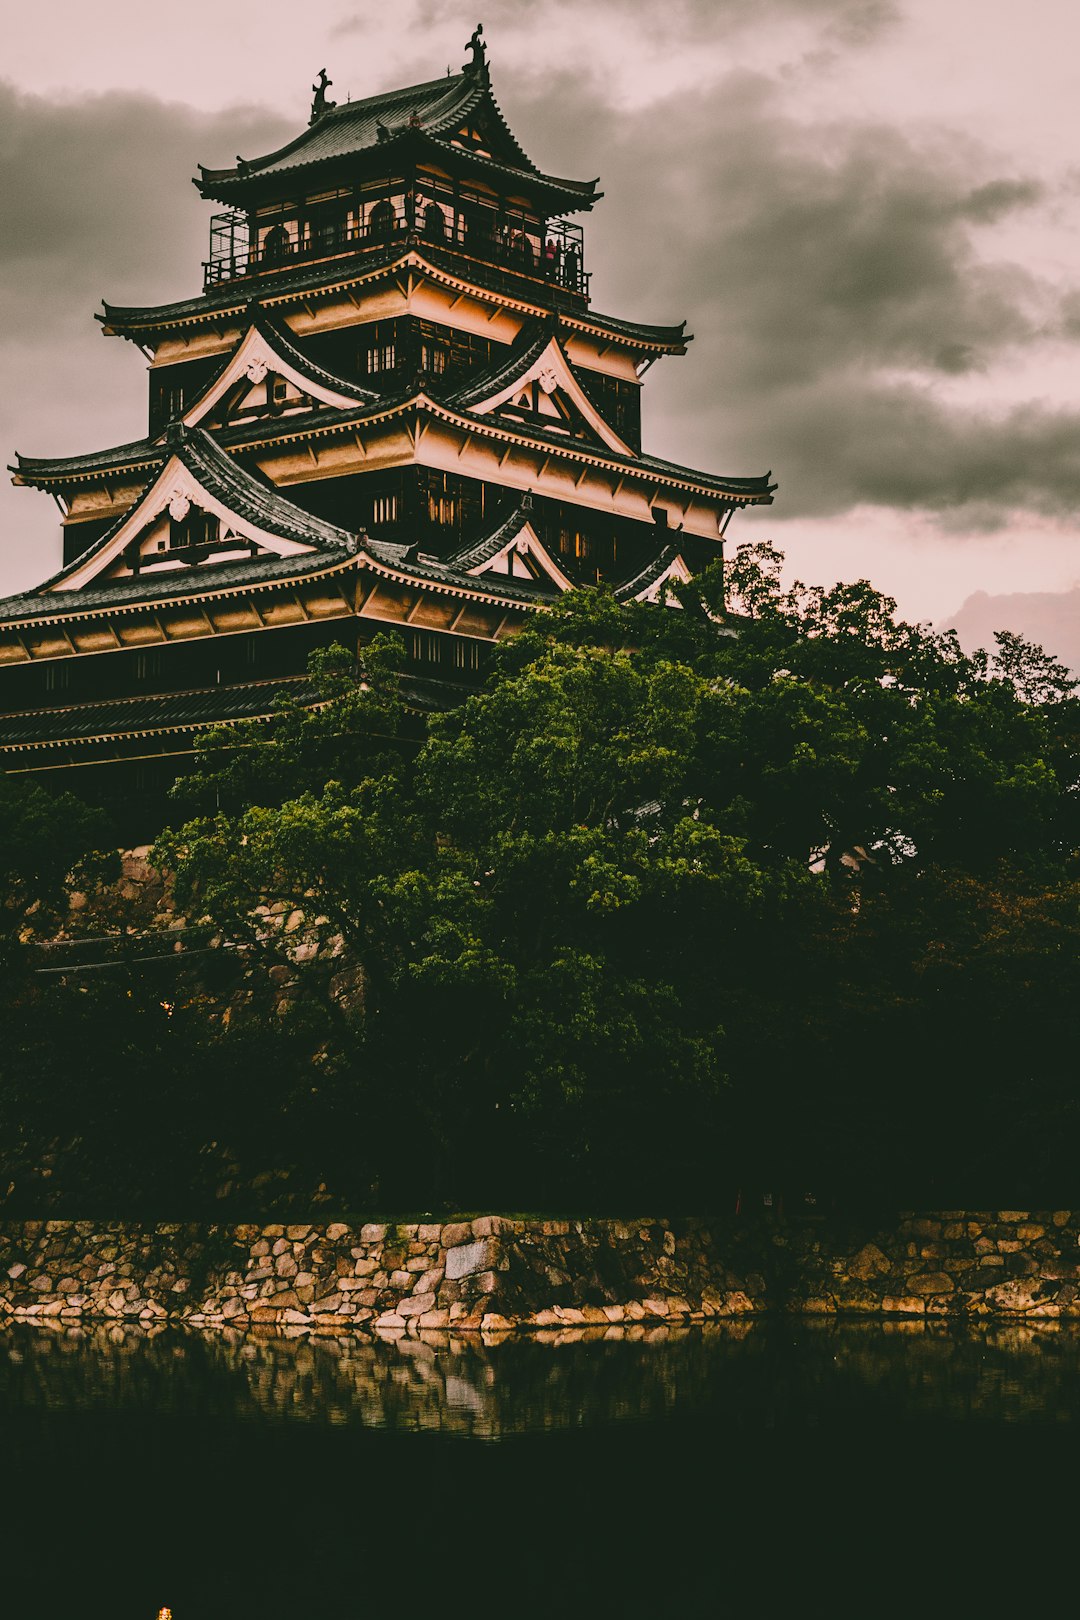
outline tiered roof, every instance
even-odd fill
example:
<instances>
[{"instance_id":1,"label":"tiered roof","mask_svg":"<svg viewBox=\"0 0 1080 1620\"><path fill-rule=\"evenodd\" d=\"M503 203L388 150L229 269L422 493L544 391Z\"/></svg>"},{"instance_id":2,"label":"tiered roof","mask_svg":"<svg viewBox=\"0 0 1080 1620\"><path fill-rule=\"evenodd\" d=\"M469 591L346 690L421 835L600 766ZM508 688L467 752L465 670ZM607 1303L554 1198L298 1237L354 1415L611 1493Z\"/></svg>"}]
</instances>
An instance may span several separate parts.
<instances>
[{"instance_id":1,"label":"tiered roof","mask_svg":"<svg viewBox=\"0 0 1080 1620\"><path fill-rule=\"evenodd\" d=\"M590 209L599 196L596 180L578 181L544 174L527 156L508 125L492 93L486 74L464 69L461 73L331 107L319 113L305 131L273 152L223 170L202 167L195 183L203 196L230 204L302 179L313 167L329 173L340 164L356 174L359 162L374 155L380 164L399 156L438 155L445 161L447 146L453 145L455 165L492 177L512 179L528 175L533 191L544 195L560 209ZM455 138L465 122L481 120L497 152L471 148Z\"/></svg>"}]
</instances>

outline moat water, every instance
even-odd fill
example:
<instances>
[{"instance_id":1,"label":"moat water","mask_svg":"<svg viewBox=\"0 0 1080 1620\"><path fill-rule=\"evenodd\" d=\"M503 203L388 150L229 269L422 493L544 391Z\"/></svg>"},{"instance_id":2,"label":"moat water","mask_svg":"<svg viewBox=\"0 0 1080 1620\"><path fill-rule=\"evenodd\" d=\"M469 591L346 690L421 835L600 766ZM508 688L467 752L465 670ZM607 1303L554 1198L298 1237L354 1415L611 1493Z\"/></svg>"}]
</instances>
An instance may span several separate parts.
<instances>
[{"instance_id":1,"label":"moat water","mask_svg":"<svg viewBox=\"0 0 1080 1620\"><path fill-rule=\"evenodd\" d=\"M242 1620L249 1615L368 1617L392 1608L430 1613L777 1614L996 1614L1071 1593L1080 1495L1074 1458L1080 1434L1080 1329L997 1326L962 1332L939 1324L781 1320L620 1338L515 1339L490 1346L436 1335L423 1342L10 1326L0 1334L0 1615L154 1620L167 1607L174 1620Z\"/></svg>"}]
</instances>

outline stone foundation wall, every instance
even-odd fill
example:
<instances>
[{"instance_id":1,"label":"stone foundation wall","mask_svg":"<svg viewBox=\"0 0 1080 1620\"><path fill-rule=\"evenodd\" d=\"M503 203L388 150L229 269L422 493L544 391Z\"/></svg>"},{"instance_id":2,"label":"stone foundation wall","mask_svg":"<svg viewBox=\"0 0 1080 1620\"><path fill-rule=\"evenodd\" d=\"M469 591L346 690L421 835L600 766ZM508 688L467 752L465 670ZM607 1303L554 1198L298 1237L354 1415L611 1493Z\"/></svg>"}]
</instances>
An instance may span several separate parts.
<instances>
[{"instance_id":1,"label":"stone foundation wall","mask_svg":"<svg viewBox=\"0 0 1080 1620\"><path fill-rule=\"evenodd\" d=\"M147 1324L176 1320L199 1326L275 1324L293 1328L336 1328L409 1334L449 1328L457 1332L691 1322L746 1316L769 1309L893 1316L1080 1317L1080 1211L906 1214L889 1229L840 1231L823 1223L510 1219L495 1215L450 1221L351 1224L346 1222L218 1226L166 1224L148 1230L59 1220L0 1224L0 1319L112 1319Z\"/></svg>"},{"instance_id":2,"label":"stone foundation wall","mask_svg":"<svg viewBox=\"0 0 1080 1620\"><path fill-rule=\"evenodd\" d=\"M731 1269L738 1241L721 1257L714 1234L704 1222L514 1220L491 1215L448 1222L351 1225L343 1222L226 1226L161 1225L149 1230L58 1221L0 1224L0 1319L111 1318L148 1323L170 1319L201 1325L279 1324L408 1332L432 1329L503 1331L516 1327L692 1321L747 1313L765 1306L765 1278Z\"/></svg>"},{"instance_id":3,"label":"stone foundation wall","mask_svg":"<svg viewBox=\"0 0 1080 1620\"><path fill-rule=\"evenodd\" d=\"M780 1240L790 1245L792 1277L789 1307L815 1313L845 1312L863 1314L1049 1318L1080 1317L1080 1211L1000 1211L947 1211L924 1214L905 1212L896 1224L870 1232L853 1230L840 1239L836 1235L798 1230Z\"/></svg>"}]
</instances>

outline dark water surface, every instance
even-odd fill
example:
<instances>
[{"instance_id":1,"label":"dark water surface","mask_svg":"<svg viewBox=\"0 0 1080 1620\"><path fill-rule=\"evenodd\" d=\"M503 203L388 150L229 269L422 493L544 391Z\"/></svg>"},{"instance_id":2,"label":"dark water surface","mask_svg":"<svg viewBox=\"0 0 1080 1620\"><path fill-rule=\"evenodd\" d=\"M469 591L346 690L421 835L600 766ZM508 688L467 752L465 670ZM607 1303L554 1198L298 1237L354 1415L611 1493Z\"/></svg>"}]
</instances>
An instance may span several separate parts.
<instances>
[{"instance_id":1,"label":"dark water surface","mask_svg":"<svg viewBox=\"0 0 1080 1620\"><path fill-rule=\"evenodd\" d=\"M0 1615L153 1620L164 1604L177 1620L260 1615L368 1617L390 1610L441 1614L653 1613L998 1615L1075 1596L1080 1497L1080 1331L1052 1325L960 1331L937 1325L783 1320L615 1339L512 1340L488 1346L434 1334L424 1343L14 1326L0 1332Z\"/></svg>"}]
</instances>

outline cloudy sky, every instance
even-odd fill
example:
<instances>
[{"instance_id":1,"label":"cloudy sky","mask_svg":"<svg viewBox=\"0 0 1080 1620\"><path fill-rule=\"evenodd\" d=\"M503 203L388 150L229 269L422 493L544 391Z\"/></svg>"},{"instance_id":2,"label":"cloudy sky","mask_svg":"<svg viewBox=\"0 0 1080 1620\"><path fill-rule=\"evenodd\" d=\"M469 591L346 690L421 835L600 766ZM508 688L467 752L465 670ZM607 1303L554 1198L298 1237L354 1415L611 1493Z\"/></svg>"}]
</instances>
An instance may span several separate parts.
<instances>
[{"instance_id":1,"label":"cloudy sky","mask_svg":"<svg viewBox=\"0 0 1080 1620\"><path fill-rule=\"evenodd\" d=\"M498 99L529 153L552 172L600 178L606 197L585 226L597 308L656 322L686 318L696 337L687 357L658 363L646 382L647 445L680 461L737 475L772 469L781 486L773 509L737 520L731 538L773 538L807 581L869 576L913 617L943 619L972 591L1065 590L1080 578L1080 148L1069 140L1080 98L1080 14L1070 0L687 0L488 0L482 12ZM186 0L184 7L147 7L144 0L47 0L7 21L0 98L0 182L7 209L0 249L0 447L48 456L137 438L145 429L145 361L133 345L102 338L92 315L99 302L159 302L198 291L209 211L188 182L197 162L222 164L266 150L306 123L312 77L325 64L340 100L458 69L475 16L447 0L399 0L395 6L316 0ZM22 589L51 571L59 556L57 513L46 495L0 488L0 590Z\"/></svg>"}]
</instances>

